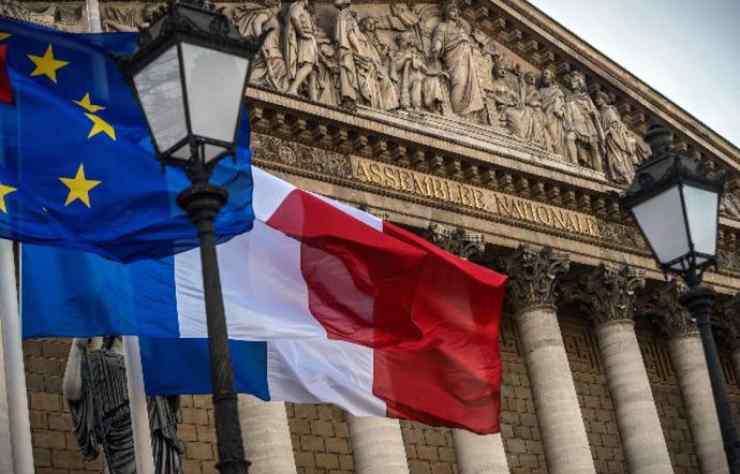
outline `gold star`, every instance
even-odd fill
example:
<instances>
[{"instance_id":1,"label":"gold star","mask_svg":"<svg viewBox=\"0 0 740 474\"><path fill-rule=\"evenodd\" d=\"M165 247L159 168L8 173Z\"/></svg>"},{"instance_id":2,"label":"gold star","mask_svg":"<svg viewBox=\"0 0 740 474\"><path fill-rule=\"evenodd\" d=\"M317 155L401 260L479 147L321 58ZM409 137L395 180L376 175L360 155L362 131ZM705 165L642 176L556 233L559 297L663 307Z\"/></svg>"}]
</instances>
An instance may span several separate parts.
<instances>
[{"instance_id":1,"label":"gold star","mask_svg":"<svg viewBox=\"0 0 740 474\"><path fill-rule=\"evenodd\" d=\"M10 33L2 32L0 32L0 41L4 40L12 36Z\"/></svg>"},{"instance_id":2,"label":"gold star","mask_svg":"<svg viewBox=\"0 0 740 474\"><path fill-rule=\"evenodd\" d=\"M107 122L101 118L97 116L90 113L85 113L86 117L94 123L89 133L88 138L91 138L95 136L100 133L104 133L110 137L114 142L116 139L115 129Z\"/></svg>"},{"instance_id":3,"label":"gold star","mask_svg":"<svg viewBox=\"0 0 740 474\"><path fill-rule=\"evenodd\" d=\"M15 192L17 189L11 186L0 184L0 211L7 214L7 210L5 201L5 197L9 194Z\"/></svg>"},{"instance_id":4,"label":"gold star","mask_svg":"<svg viewBox=\"0 0 740 474\"><path fill-rule=\"evenodd\" d=\"M79 199L81 201L89 208L91 207L89 192L94 188L101 184L101 181L95 180L88 180L85 175L84 169L84 165L81 163L74 178L59 177L60 180L69 190L65 203L65 207Z\"/></svg>"},{"instance_id":5,"label":"gold star","mask_svg":"<svg viewBox=\"0 0 740 474\"><path fill-rule=\"evenodd\" d=\"M50 43L44 55L45 56L28 55L28 57L36 66L34 70L31 74L32 77L35 76L43 75L47 77L55 83L57 82L56 74L58 69L67 66L69 62L57 59L54 57L53 48Z\"/></svg>"},{"instance_id":6,"label":"gold star","mask_svg":"<svg viewBox=\"0 0 740 474\"><path fill-rule=\"evenodd\" d=\"M97 105L91 103L90 94L86 93L84 97L79 101L73 101L73 102L86 110L91 113L95 113L102 110L105 110L105 107Z\"/></svg>"}]
</instances>

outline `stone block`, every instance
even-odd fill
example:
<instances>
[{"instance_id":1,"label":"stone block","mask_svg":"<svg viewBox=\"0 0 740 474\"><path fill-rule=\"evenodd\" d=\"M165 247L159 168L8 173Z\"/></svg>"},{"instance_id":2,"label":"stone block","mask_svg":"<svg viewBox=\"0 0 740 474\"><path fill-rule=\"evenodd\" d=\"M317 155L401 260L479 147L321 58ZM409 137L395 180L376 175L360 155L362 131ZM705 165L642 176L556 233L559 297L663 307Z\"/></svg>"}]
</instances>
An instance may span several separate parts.
<instances>
[{"instance_id":1,"label":"stone block","mask_svg":"<svg viewBox=\"0 0 740 474\"><path fill-rule=\"evenodd\" d=\"M316 467L327 469L338 469L340 464L339 463L339 458L336 454L321 453L317 453L316 456Z\"/></svg>"},{"instance_id":2,"label":"stone block","mask_svg":"<svg viewBox=\"0 0 740 474\"><path fill-rule=\"evenodd\" d=\"M437 448L429 446L417 446L417 454L419 459L424 460L431 461L435 461L439 459Z\"/></svg>"}]
</instances>

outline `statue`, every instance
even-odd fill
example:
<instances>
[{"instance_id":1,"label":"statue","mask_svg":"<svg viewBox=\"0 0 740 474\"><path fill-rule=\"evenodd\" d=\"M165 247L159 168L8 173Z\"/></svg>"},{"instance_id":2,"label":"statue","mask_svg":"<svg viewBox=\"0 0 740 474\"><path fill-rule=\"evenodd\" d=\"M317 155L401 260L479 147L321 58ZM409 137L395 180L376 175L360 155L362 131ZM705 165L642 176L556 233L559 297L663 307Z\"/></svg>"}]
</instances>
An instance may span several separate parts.
<instances>
[{"instance_id":1,"label":"statue","mask_svg":"<svg viewBox=\"0 0 740 474\"><path fill-rule=\"evenodd\" d=\"M433 57L441 59L446 67L446 71L449 76L450 88L450 100L453 111L461 117L478 120L480 114L484 109L484 100L479 81L473 51L472 41L469 34L469 27L460 16L457 4L451 1L445 4L443 8L443 18L433 31L431 52Z\"/></svg>"},{"instance_id":2,"label":"statue","mask_svg":"<svg viewBox=\"0 0 740 474\"><path fill-rule=\"evenodd\" d=\"M494 59L492 74L493 79L488 100L488 106L489 122L492 126L506 130L520 136L518 118L514 109L519 106L520 97L509 79L503 58L499 56Z\"/></svg>"},{"instance_id":3,"label":"statue","mask_svg":"<svg viewBox=\"0 0 740 474\"><path fill-rule=\"evenodd\" d=\"M316 68L318 61L318 47L315 35L315 26L312 16L308 9L308 0L297 0L291 4L287 13L283 37L284 55L290 80L290 84L287 93L294 95L298 95L300 89L308 79L308 95L311 101L318 100L318 93Z\"/></svg>"},{"instance_id":4,"label":"statue","mask_svg":"<svg viewBox=\"0 0 740 474\"><path fill-rule=\"evenodd\" d=\"M339 55L339 89L342 105L351 108L358 103L372 107L387 110L398 106L397 96L393 85L384 70L380 57L375 48L371 46L366 36L360 29L355 12L350 9L351 0L335 0L334 5L339 11L336 21L335 38Z\"/></svg>"},{"instance_id":5,"label":"statue","mask_svg":"<svg viewBox=\"0 0 740 474\"><path fill-rule=\"evenodd\" d=\"M132 474L136 473L134 446L125 367L121 338L106 337L93 340L82 338L73 341L64 376L63 391L70 408L81 453L86 460L97 459L101 446L105 456L106 473L111 474ZM183 449L176 436L177 422L175 415L178 409L178 397L150 397L147 401L151 431L155 470L157 474L180 474L182 470L181 456Z\"/></svg>"},{"instance_id":6,"label":"statue","mask_svg":"<svg viewBox=\"0 0 740 474\"><path fill-rule=\"evenodd\" d=\"M426 59L421 51L413 33L409 31L399 34L397 38L398 48L392 59L391 76L398 85L400 92L400 107L405 110L420 111L424 109L442 114L445 101L444 88L442 82L443 78L447 78L447 74L437 68L427 65Z\"/></svg>"},{"instance_id":7,"label":"statue","mask_svg":"<svg viewBox=\"0 0 740 474\"><path fill-rule=\"evenodd\" d=\"M552 152L563 156L565 152L564 118L565 114L565 95L560 85L556 83L554 73L549 69L544 69L541 80L540 96L542 100L542 109L544 114L545 124L545 131L547 135L547 141Z\"/></svg>"},{"instance_id":8,"label":"statue","mask_svg":"<svg viewBox=\"0 0 740 474\"><path fill-rule=\"evenodd\" d=\"M635 174L635 167L638 163L636 151L637 144L630 131L622 121L617 109L609 103L609 97L603 92L598 92L595 96L595 103L600 112L602 125L605 135L604 144L608 172L612 179L623 184L629 184L633 181Z\"/></svg>"},{"instance_id":9,"label":"statue","mask_svg":"<svg viewBox=\"0 0 740 474\"><path fill-rule=\"evenodd\" d=\"M367 40L368 44L368 48L375 68L378 91L378 107L383 110L396 110L399 106L399 101L398 92L391 78L389 69L390 65L389 62L390 54L389 47L382 42L377 35L377 21L372 17L366 17L359 22L360 30Z\"/></svg>"},{"instance_id":10,"label":"statue","mask_svg":"<svg viewBox=\"0 0 740 474\"><path fill-rule=\"evenodd\" d=\"M286 64L282 54L280 42L281 34L281 27L278 17L280 6L280 0L268 0L264 6L252 4L247 4L236 7L233 13L235 23L241 34L247 38L254 39L260 38L265 31L269 31L266 36L260 50L260 54L256 56L252 65L249 80L251 84L267 87L281 91L287 90L288 74Z\"/></svg>"},{"instance_id":11,"label":"statue","mask_svg":"<svg viewBox=\"0 0 740 474\"><path fill-rule=\"evenodd\" d=\"M146 27L155 12L162 8L162 4L146 4L143 9L134 8L108 7L103 10L102 23L104 31L123 32L138 32L140 27Z\"/></svg>"},{"instance_id":12,"label":"statue","mask_svg":"<svg viewBox=\"0 0 740 474\"><path fill-rule=\"evenodd\" d=\"M545 117L542 107L542 98L536 84L536 75L532 72L528 72L523 75L524 80L520 89L520 96L521 112L519 118L518 130L520 138L526 141L540 146L549 150L549 146L545 129Z\"/></svg>"},{"instance_id":13,"label":"statue","mask_svg":"<svg viewBox=\"0 0 740 474\"><path fill-rule=\"evenodd\" d=\"M571 91L566 95L565 124L567 151L568 160L573 164L581 164L603 173L603 153L604 133L598 111L586 91L585 78L582 73L576 71L569 76L568 83Z\"/></svg>"}]
</instances>

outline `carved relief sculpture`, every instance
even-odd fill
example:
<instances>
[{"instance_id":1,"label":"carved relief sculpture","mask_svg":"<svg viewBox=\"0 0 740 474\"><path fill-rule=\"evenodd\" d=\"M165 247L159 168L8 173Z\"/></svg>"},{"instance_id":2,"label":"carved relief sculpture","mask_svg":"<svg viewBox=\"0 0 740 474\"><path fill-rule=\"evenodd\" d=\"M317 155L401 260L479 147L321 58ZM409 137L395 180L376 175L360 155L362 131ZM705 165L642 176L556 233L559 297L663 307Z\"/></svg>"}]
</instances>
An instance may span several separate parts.
<instances>
[{"instance_id":1,"label":"carved relief sculpture","mask_svg":"<svg viewBox=\"0 0 740 474\"><path fill-rule=\"evenodd\" d=\"M567 150L566 155L572 164L587 166L597 171L603 172L603 151L604 133L598 111L587 93L585 79L582 73L576 71L569 76L568 83L570 90L566 96L565 123Z\"/></svg>"},{"instance_id":2,"label":"carved relief sculpture","mask_svg":"<svg viewBox=\"0 0 740 474\"><path fill-rule=\"evenodd\" d=\"M581 302L586 309L585 313L591 317L597 325L615 321L629 321L633 319L635 311L636 290L645 286L645 281L643 273L627 265L618 266L602 264L579 277L578 285L573 297Z\"/></svg>"},{"instance_id":3,"label":"carved relief sculpture","mask_svg":"<svg viewBox=\"0 0 740 474\"><path fill-rule=\"evenodd\" d=\"M243 36L253 39L260 38L264 32L269 31L265 37L263 44L251 67L250 83L260 86L270 87L280 91L285 91L288 86L288 73L281 46L281 25L278 18L280 7L280 0L269 0L265 6L250 4L241 5L235 8L233 12L234 21Z\"/></svg>"},{"instance_id":4,"label":"carved relief sculpture","mask_svg":"<svg viewBox=\"0 0 740 474\"><path fill-rule=\"evenodd\" d=\"M632 182L635 174L635 167L638 163L637 144L629 130L623 122L616 108L610 104L608 95L602 92L597 92L595 96L595 104L600 112L602 125L604 132L604 143L606 167L611 178L619 183L628 184Z\"/></svg>"},{"instance_id":5,"label":"carved relief sculpture","mask_svg":"<svg viewBox=\"0 0 740 474\"><path fill-rule=\"evenodd\" d=\"M351 0L335 0L334 5L339 11L336 21L335 40L338 48L339 72L339 90L342 105L351 107L358 103L368 106L385 110L391 110L398 107L398 100L396 90L384 68L380 55L361 30L357 18L357 13L350 9Z\"/></svg>"},{"instance_id":6,"label":"carved relief sculpture","mask_svg":"<svg viewBox=\"0 0 740 474\"><path fill-rule=\"evenodd\" d=\"M541 81L540 96L542 100L542 109L545 117L545 129L547 136L547 140L551 151L562 156L565 152L565 135L564 128L565 106L565 95L560 85L556 82L554 72L549 69L545 69L542 74Z\"/></svg>"},{"instance_id":7,"label":"carved relief sculpture","mask_svg":"<svg viewBox=\"0 0 740 474\"><path fill-rule=\"evenodd\" d=\"M540 146L549 150L548 138L545 131L545 116L542 107L542 98L539 91L536 86L536 76L533 72L528 72L523 75L524 81L521 85L520 94L521 114L520 112L518 131L521 138L529 142Z\"/></svg>"},{"instance_id":8,"label":"carved relief sculpture","mask_svg":"<svg viewBox=\"0 0 740 474\"><path fill-rule=\"evenodd\" d=\"M444 65L449 76L450 88L449 93L452 110L459 116L473 120L477 120L484 107L484 102L473 54L472 43L469 26L460 16L457 4L450 0L443 7L443 18L433 31L431 51L434 58L440 58Z\"/></svg>"},{"instance_id":9,"label":"carved relief sculpture","mask_svg":"<svg viewBox=\"0 0 740 474\"><path fill-rule=\"evenodd\" d=\"M315 26L312 16L308 9L308 0L299 0L292 3L289 7L284 28L283 40L285 59L290 80L288 91L289 94L297 95L306 82L309 98L314 101L318 100L317 68L318 60L318 47L315 35Z\"/></svg>"},{"instance_id":10,"label":"carved relief sculpture","mask_svg":"<svg viewBox=\"0 0 740 474\"><path fill-rule=\"evenodd\" d=\"M493 64L492 74L493 78L487 106L489 119L489 123L494 127L506 130L517 136L521 136L519 129L519 121L515 109L519 107L520 96L517 92L513 83L509 78L509 74L504 64L503 58L496 57Z\"/></svg>"},{"instance_id":11,"label":"carved relief sculpture","mask_svg":"<svg viewBox=\"0 0 740 474\"><path fill-rule=\"evenodd\" d=\"M74 339L65 371L63 386L64 397L69 404L81 453L86 460L97 459L102 448L105 458L106 472L110 474L132 474L136 472L134 445L125 366L121 338L107 337L91 339ZM182 472L181 456L184 450L176 437L178 397L152 397L147 399L155 472L159 474L178 474Z\"/></svg>"},{"instance_id":12,"label":"carved relief sculpture","mask_svg":"<svg viewBox=\"0 0 740 474\"><path fill-rule=\"evenodd\" d=\"M436 63L428 65L423 53L419 48L414 34L409 31L398 34L398 49L392 59L391 74L400 91L400 107L405 110L412 110L416 111L427 110L432 112L443 113L445 98L443 82L448 79L448 75L437 67Z\"/></svg>"}]
</instances>

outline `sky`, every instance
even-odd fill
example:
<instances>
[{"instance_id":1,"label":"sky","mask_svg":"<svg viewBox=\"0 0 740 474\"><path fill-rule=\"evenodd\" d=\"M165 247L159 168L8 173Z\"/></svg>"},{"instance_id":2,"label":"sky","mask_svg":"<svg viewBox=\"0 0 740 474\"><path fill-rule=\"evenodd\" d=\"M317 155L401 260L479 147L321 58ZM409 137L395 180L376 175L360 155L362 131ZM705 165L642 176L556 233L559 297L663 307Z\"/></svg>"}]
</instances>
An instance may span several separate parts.
<instances>
[{"instance_id":1,"label":"sky","mask_svg":"<svg viewBox=\"0 0 740 474\"><path fill-rule=\"evenodd\" d=\"M528 0L533 4L561 24L735 145L740 147L740 0Z\"/></svg>"}]
</instances>

